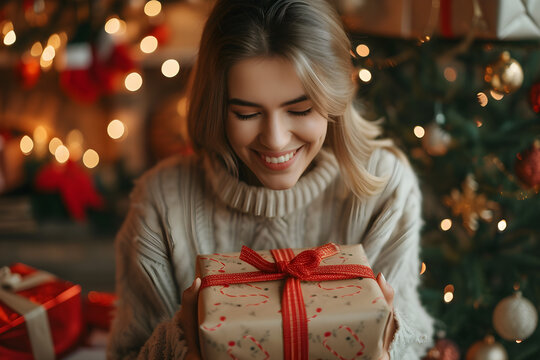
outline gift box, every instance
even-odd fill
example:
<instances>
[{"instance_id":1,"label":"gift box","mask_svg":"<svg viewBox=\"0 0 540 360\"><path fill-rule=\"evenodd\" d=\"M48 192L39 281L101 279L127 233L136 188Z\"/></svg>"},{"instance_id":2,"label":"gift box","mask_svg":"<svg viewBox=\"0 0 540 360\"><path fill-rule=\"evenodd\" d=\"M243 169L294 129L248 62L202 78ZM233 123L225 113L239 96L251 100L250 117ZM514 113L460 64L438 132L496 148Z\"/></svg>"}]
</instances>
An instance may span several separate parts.
<instances>
[{"instance_id":1,"label":"gift box","mask_svg":"<svg viewBox=\"0 0 540 360\"><path fill-rule=\"evenodd\" d=\"M338 9L342 15L345 26L351 31L393 37L420 38L426 35L436 35L450 38L466 36L475 28L477 38L510 40L519 39L540 39L540 0L525 0L521 1L509 0L442 0L438 1L426 0L383 0L375 1L335 0ZM481 20L476 25L473 19L476 17Z\"/></svg>"},{"instance_id":2,"label":"gift box","mask_svg":"<svg viewBox=\"0 0 540 360\"><path fill-rule=\"evenodd\" d=\"M90 291L84 301L84 315L86 324L103 330L109 330L111 326L115 310L115 303L117 299L116 295L112 293L92 291Z\"/></svg>"},{"instance_id":3,"label":"gift box","mask_svg":"<svg viewBox=\"0 0 540 360\"><path fill-rule=\"evenodd\" d=\"M81 306L81 287L60 279L49 273L32 268L23 264L18 263L0 270L0 359L23 360L38 359L53 359L69 350L76 343L81 333L83 324Z\"/></svg>"},{"instance_id":4,"label":"gift box","mask_svg":"<svg viewBox=\"0 0 540 360\"><path fill-rule=\"evenodd\" d=\"M203 359L229 359L378 359L383 353L382 347L384 331L392 318L391 311L373 274L361 245L339 246L331 243L314 249L282 249L256 252L244 246L241 253L198 255L196 273L203 279L198 299L199 337Z\"/></svg>"}]
</instances>

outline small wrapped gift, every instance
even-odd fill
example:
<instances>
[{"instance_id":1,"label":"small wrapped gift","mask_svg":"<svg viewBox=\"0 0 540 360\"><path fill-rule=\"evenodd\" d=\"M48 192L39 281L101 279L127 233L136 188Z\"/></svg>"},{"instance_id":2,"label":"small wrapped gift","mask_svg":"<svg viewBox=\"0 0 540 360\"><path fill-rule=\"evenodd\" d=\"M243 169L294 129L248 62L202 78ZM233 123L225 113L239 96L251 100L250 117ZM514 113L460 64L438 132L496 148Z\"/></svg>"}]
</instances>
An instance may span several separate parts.
<instances>
[{"instance_id":1,"label":"small wrapped gift","mask_svg":"<svg viewBox=\"0 0 540 360\"><path fill-rule=\"evenodd\" d=\"M426 0L389 0L369 1L347 0L334 0L341 14L345 25L349 31L393 37L420 38L426 35L436 35L450 38L466 36L474 29L476 37L480 38L509 40L518 39L540 39L540 0L442 0L438 1ZM479 20L477 24L474 19Z\"/></svg>"},{"instance_id":2,"label":"small wrapped gift","mask_svg":"<svg viewBox=\"0 0 540 360\"><path fill-rule=\"evenodd\" d=\"M82 328L81 287L57 278L53 275L43 271L39 271L23 264L18 263L8 267L0 268L0 359L21 360L31 360L54 359L56 355L63 354L75 344L79 338Z\"/></svg>"},{"instance_id":3,"label":"small wrapped gift","mask_svg":"<svg viewBox=\"0 0 540 360\"><path fill-rule=\"evenodd\" d=\"M104 292L90 291L84 301L84 312L86 324L104 330L109 330L111 326L115 310L115 304L117 299L116 294Z\"/></svg>"},{"instance_id":4,"label":"small wrapped gift","mask_svg":"<svg viewBox=\"0 0 540 360\"><path fill-rule=\"evenodd\" d=\"M256 252L244 246L241 253L199 255L197 259L197 273L202 279L198 305L199 327L199 337L203 359L378 359L383 353L383 334L391 318L391 311L373 274L361 245L340 246L330 243L314 249L281 249Z\"/></svg>"}]
</instances>

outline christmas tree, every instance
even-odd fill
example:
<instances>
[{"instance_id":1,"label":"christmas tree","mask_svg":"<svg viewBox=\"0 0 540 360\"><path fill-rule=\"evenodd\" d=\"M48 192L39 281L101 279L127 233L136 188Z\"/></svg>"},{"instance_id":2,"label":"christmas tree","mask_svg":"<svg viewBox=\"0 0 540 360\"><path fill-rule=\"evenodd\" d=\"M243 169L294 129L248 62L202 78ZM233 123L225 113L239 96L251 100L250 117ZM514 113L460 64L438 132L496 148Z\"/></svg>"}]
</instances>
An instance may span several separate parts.
<instances>
[{"instance_id":1,"label":"christmas tree","mask_svg":"<svg viewBox=\"0 0 540 360\"><path fill-rule=\"evenodd\" d=\"M540 49L538 41L496 41L461 39L454 40L427 37L411 40L353 35L354 62L357 67L359 86L358 96L364 105L366 116L374 119L383 118L386 132L408 155L418 175L424 196L424 224L422 236L422 300L435 319L439 336L450 340L441 340L430 354L430 359L459 359L458 351L469 359L502 359L505 351L509 359L540 359L540 333L537 329L537 306L540 302L540 194L540 119L539 115Z\"/></svg>"}]
</instances>

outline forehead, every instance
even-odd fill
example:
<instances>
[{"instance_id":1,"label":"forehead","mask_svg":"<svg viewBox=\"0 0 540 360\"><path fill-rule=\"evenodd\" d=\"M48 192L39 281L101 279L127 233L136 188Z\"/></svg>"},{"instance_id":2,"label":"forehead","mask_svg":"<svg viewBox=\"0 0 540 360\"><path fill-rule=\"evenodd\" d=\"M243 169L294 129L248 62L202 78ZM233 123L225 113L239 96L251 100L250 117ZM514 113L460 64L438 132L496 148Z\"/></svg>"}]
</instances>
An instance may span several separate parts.
<instances>
[{"instance_id":1,"label":"forehead","mask_svg":"<svg viewBox=\"0 0 540 360\"><path fill-rule=\"evenodd\" d=\"M289 61L280 57L258 57L245 59L238 62L231 67L228 76L228 86L229 98L236 98L268 106L272 106L280 104L305 94L305 91L302 83L296 72L294 65Z\"/></svg>"}]
</instances>

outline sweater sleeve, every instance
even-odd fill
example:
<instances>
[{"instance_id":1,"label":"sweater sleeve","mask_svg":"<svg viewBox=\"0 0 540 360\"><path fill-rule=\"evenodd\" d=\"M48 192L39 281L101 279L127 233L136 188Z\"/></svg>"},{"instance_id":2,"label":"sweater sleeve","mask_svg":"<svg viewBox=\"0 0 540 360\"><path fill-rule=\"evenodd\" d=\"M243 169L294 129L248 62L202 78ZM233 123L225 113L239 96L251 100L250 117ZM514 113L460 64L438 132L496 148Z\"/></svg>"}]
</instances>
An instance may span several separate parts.
<instances>
[{"instance_id":1,"label":"sweater sleeve","mask_svg":"<svg viewBox=\"0 0 540 360\"><path fill-rule=\"evenodd\" d=\"M395 293L394 300L395 318L397 322L397 330L390 346L390 359L412 360L421 358L432 344L433 328L433 321L421 304L417 288L420 283L420 230L422 225L421 210L421 196L416 177L409 165L387 152L378 166L380 174L390 175L388 183L383 193L379 198L378 204L374 205L371 225L362 241L375 273L382 272L388 282L393 288Z\"/></svg>"},{"instance_id":2,"label":"sweater sleeve","mask_svg":"<svg viewBox=\"0 0 540 360\"><path fill-rule=\"evenodd\" d=\"M131 195L131 205L127 216L116 238L116 291L118 296L117 309L110 336L107 352L108 359L182 359L187 351L186 343L178 321L179 297L169 257L169 248L164 224L155 201L156 192L159 191L158 180L155 175L151 180L146 174L137 184Z\"/></svg>"}]
</instances>

